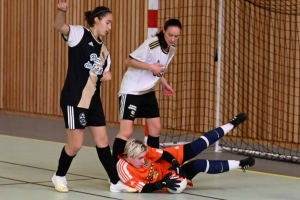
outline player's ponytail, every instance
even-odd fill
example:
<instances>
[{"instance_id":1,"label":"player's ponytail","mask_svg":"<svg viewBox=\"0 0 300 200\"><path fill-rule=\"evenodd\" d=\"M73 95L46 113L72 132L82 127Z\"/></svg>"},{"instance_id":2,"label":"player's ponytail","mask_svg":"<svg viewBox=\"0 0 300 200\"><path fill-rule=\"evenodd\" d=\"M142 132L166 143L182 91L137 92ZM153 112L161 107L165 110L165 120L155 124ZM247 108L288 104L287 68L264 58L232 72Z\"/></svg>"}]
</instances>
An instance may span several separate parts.
<instances>
[{"instance_id":1,"label":"player's ponytail","mask_svg":"<svg viewBox=\"0 0 300 200\"><path fill-rule=\"evenodd\" d=\"M91 27L92 25L93 27L94 20L92 19L91 18L92 11L86 11L85 14L85 19Z\"/></svg>"}]
</instances>

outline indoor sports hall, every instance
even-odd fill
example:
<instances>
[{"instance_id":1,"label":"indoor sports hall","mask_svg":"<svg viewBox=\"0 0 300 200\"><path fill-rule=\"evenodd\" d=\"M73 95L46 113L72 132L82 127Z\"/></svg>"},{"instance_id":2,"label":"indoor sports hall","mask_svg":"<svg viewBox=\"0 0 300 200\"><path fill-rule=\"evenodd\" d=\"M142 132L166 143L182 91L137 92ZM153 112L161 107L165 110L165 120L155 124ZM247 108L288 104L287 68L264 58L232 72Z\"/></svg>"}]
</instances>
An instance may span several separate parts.
<instances>
[{"instance_id":1,"label":"indoor sports hall","mask_svg":"<svg viewBox=\"0 0 300 200\"><path fill-rule=\"evenodd\" d=\"M248 115L248 119L213 145L200 154L196 158L216 160L240 160L250 156L255 157L255 165L244 172L240 169L216 175L200 173L193 180L194 187L188 187L180 194L171 194L164 190L152 193L113 193L109 191L108 176L98 158L93 139L87 130L82 148L74 160L67 174L69 193L60 193L55 191L51 178L57 169L59 155L67 140L63 117L60 105L60 95L67 72L68 60L68 46L53 25L59 1L55 0L42 1L34 0L0 0L0 7L0 191L0 200L47 200L86 199L151 200L155 199L252 200L294 200L299 199L300 172L299 168L300 130L300 2L296 0L147 0L66 0L69 6L66 16L66 23L87 25L84 19L84 12L101 5L111 8L113 16L112 28L108 35L102 38L110 51L112 80L101 84L101 98L106 118L110 148L119 130L119 110L118 93L121 81L126 69L124 61L143 41L162 29L165 21L170 18L180 19L183 27L177 43L177 51L164 76L176 93L171 97L164 96L159 86L156 93L160 109L162 129L160 139L161 148L168 146L189 143L208 131L227 123L238 113L244 112ZM143 140L147 137L147 125L144 119L136 119L134 123L134 132L132 138Z\"/></svg>"}]
</instances>

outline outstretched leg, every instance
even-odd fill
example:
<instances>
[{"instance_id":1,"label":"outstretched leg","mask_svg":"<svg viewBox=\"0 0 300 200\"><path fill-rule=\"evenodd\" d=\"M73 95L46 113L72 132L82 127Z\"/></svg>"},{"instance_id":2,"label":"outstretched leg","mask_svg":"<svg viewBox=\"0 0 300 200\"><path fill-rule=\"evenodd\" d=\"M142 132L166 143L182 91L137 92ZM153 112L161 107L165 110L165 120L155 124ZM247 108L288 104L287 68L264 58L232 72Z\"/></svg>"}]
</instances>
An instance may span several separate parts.
<instances>
[{"instance_id":1,"label":"outstretched leg","mask_svg":"<svg viewBox=\"0 0 300 200\"><path fill-rule=\"evenodd\" d=\"M243 169L244 172L246 168L253 166L255 162L254 158L250 157L247 158L239 161L237 160L204 160L200 159L194 160L183 165L182 168L186 173L189 180L192 180L197 174L201 172L209 174L217 174L226 172L239 168Z\"/></svg>"},{"instance_id":2,"label":"outstretched leg","mask_svg":"<svg viewBox=\"0 0 300 200\"><path fill-rule=\"evenodd\" d=\"M237 115L230 121L230 122L222 126L208 132L204 134L199 138L192 142L188 144L184 145L184 156L183 160L184 162L194 157L199 154L208 147L216 142L226 134L234 128L236 127L247 119L247 115L245 113L241 113Z\"/></svg>"}]
</instances>

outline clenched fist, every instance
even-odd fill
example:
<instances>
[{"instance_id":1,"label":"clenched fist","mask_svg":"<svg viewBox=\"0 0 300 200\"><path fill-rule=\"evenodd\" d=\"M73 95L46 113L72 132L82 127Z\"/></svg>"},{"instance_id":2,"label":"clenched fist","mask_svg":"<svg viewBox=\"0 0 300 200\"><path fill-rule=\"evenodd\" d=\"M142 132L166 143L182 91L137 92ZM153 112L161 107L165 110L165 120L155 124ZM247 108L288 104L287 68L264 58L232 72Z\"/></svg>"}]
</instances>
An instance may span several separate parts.
<instances>
[{"instance_id":1,"label":"clenched fist","mask_svg":"<svg viewBox=\"0 0 300 200\"><path fill-rule=\"evenodd\" d=\"M68 6L67 2L60 2L60 4L59 2L57 6L58 10L65 12L67 11L68 7Z\"/></svg>"}]
</instances>

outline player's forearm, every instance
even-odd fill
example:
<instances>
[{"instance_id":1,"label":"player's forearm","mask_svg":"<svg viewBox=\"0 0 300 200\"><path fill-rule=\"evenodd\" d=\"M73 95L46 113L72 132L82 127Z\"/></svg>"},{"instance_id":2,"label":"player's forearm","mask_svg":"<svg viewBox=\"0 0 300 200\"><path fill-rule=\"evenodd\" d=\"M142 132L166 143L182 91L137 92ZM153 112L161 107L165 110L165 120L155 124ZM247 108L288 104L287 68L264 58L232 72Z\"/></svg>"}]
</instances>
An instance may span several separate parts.
<instances>
[{"instance_id":1,"label":"player's forearm","mask_svg":"<svg viewBox=\"0 0 300 200\"><path fill-rule=\"evenodd\" d=\"M161 77L160 83L163 85L165 85L167 82L164 77Z\"/></svg>"},{"instance_id":2,"label":"player's forearm","mask_svg":"<svg viewBox=\"0 0 300 200\"><path fill-rule=\"evenodd\" d=\"M157 185L157 183L148 183L150 184L146 184L143 188L141 192L142 193L150 193L155 191L159 189L160 189Z\"/></svg>"},{"instance_id":3,"label":"player's forearm","mask_svg":"<svg viewBox=\"0 0 300 200\"><path fill-rule=\"evenodd\" d=\"M150 65L146 63L138 61L129 57L129 59L128 57L125 61L125 64L126 66L135 68L145 70L151 70L150 67Z\"/></svg>"},{"instance_id":4,"label":"player's forearm","mask_svg":"<svg viewBox=\"0 0 300 200\"><path fill-rule=\"evenodd\" d=\"M165 78L163 77L161 77L160 84L161 82L162 86L168 86L168 84Z\"/></svg>"},{"instance_id":5,"label":"player's forearm","mask_svg":"<svg viewBox=\"0 0 300 200\"><path fill-rule=\"evenodd\" d=\"M61 11L59 10L56 16L54 24L54 27L59 30L62 28L65 23L66 16L66 12Z\"/></svg>"},{"instance_id":6,"label":"player's forearm","mask_svg":"<svg viewBox=\"0 0 300 200\"><path fill-rule=\"evenodd\" d=\"M163 153L160 159L160 160L164 160L170 163L172 163L172 160L176 159L175 158L173 155L166 151L163 151Z\"/></svg>"}]
</instances>

